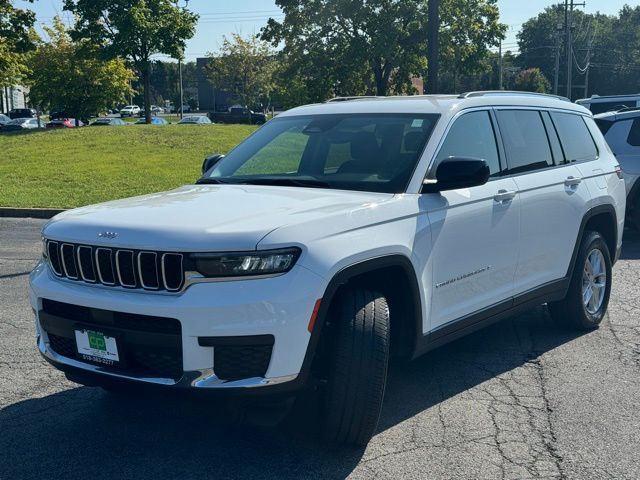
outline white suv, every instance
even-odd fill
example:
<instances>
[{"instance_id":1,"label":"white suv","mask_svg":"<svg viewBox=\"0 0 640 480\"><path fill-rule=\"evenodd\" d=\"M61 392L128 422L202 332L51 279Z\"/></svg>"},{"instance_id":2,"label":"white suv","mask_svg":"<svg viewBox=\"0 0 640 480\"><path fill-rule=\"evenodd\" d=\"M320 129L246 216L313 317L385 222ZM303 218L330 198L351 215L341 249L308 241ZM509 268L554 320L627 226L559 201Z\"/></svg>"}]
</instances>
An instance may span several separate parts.
<instances>
[{"instance_id":1,"label":"white suv","mask_svg":"<svg viewBox=\"0 0 640 480\"><path fill-rule=\"evenodd\" d=\"M199 182L170 191L81 208L58 215L43 228L44 257L30 276L30 299L35 312L39 350L50 363L79 383L114 388L126 382L246 394L253 392L289 393L305 387L318 389L326 437L340 442L365 444L375 431L382 403L389 356L412 358L518 311L547 302L555 319L581 329L598 328L607 307L611 285L611 268L621 249L626 189L619 167L587 109L551 96L478 92L464 95L357 99L300 107L281 114L224 156L209 157Z\"/></svg>"},{"instance_id":2,"label":"white suv","mask_svg":"<svg viewBox=\"0 0 640 480\"><path fill-rule=\"evenodd\" d=\"M130 105L123 107L120 111L121 118L122 117L130 117L135 116L139 114L141 110L139 106L135 105Z\"/></svg>"},{"instance_id":3,"label":"white suv","mask_svg":"<svg viewBox=\"0 0 640 480\"><path fill-rule=\"evenodd\" d=\"M620 164L624 174L627 193L627 205L626 220L629 225L640 231L640 108L625 108L617 111L600 114L594 117L597 124Z\"/></svg>"}]
</instances>

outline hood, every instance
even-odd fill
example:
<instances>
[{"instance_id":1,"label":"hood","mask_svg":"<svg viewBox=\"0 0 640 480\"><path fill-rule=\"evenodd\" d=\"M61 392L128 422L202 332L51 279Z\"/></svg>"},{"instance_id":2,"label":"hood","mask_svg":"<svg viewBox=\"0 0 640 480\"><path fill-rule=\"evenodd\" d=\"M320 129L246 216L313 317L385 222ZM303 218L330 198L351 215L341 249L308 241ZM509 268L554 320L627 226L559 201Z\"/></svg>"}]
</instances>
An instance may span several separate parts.
<instances>
[{"instance_id":1,"label":"hood","mask_svg":"<svg viewBox=\"0 0 640 480\"><path fill-rule=\"evenodd\" d=\"M322 221L332 214L349 212L391 199L393 195L387 194L275 186L221 185L189 185L172 191L108 202L67 211L55 216L44 228L43 233L46 238L77 243L165 251L230 251L253 250L262 238L280 227L317 220ZM111 239L97 236L103 232L110 232Z\"/></svg>"}]
</instances>

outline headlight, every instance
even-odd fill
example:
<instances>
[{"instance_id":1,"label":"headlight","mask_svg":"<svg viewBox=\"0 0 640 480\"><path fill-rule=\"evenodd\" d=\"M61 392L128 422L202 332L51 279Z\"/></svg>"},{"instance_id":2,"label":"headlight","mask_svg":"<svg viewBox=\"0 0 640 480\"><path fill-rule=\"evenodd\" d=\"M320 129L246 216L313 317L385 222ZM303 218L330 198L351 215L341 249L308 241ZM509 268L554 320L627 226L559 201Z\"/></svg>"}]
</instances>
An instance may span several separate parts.
<instances>
[{"instance_id":1,"label":"headlight","mask_svg":"<svg viewBox=\"0 0 640 480\"><path fill-rule=\"evenodd\" d=\"M249 276L268 275L288 272L293 266L302 252L297 248L286 248L288 249L234 253L196 253L189 255L196 271L207 277L228 277Z\"/></svg>"}]
</instances>

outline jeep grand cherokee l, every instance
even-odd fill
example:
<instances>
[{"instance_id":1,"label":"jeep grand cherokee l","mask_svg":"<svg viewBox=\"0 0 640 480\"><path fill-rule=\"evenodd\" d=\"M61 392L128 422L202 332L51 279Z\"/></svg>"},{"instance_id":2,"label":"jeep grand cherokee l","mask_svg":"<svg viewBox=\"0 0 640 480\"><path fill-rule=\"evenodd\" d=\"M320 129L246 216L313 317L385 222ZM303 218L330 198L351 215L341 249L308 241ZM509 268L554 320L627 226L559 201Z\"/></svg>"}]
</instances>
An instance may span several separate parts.
<instances>
[{"instance_id":1,"label":"jeep grand cherokee l","mask_svg":"<svg viewBox=\"0 0 640 480\"><path fill-rule=\"evenodd\" d=\"M463 95L358 99L295 108L267 123L225 156L209 157L200 181L174 190L76 209L56 216L43 228L43 258L30 277L30 300L36 315L37 345L44 358L77 382L109 388L116 381L241 394L291 392L313 386L319 396L326 438L345 443L365 444L375 432L384 394L389 357L412 358L522 309L547 302L556 321L581 329L597 329L607 308L612 281L611 268L620 251L625 209L625 188L620 169L587 109L555 97L527 94L477 92Z\"/></svg>"}]
</instances>

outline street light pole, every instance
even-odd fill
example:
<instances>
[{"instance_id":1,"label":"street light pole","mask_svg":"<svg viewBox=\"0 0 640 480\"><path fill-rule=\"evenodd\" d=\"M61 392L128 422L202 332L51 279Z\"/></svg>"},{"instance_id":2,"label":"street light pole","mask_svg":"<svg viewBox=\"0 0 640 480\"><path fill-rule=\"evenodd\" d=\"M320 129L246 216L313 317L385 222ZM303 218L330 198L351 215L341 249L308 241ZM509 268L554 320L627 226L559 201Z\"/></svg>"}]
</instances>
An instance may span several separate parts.
<instances>
[{"instance_id":1,"label":"street light pole","mask_svg":"<svg viewBox=\"0 0 640 480\"><path fill-rule=\"evenodd\" d=\"M180 103L179 112L179 117L182 119L184 115L184 96L183 83L182 66L182 62L184 55L184 51L182 51L178 60L179 82L179 99ZM188 9L189 0L184 0L185 4L182 8L184 10ZM175 0L176 7L179 7L180 0Z\"/></svg>"}]
</instances>

